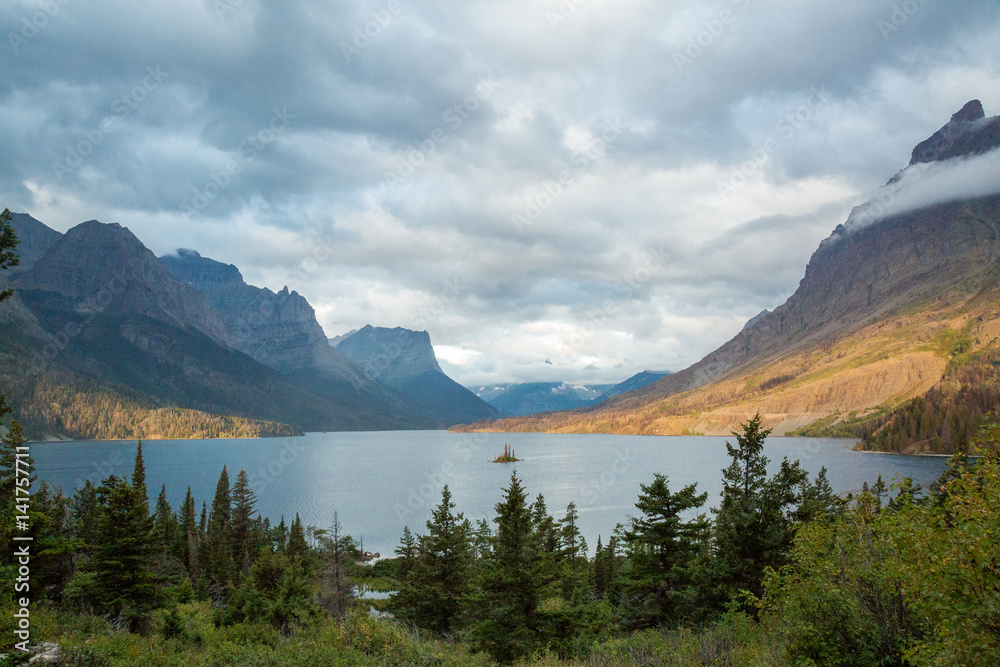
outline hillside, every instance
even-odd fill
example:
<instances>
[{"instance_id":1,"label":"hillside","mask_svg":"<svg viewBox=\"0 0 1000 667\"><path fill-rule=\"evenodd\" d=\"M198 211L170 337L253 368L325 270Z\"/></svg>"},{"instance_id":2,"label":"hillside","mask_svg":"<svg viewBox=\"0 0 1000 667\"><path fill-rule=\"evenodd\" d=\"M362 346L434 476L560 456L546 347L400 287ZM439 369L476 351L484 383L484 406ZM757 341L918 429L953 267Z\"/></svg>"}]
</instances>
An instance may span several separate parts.
<instances>
[{"instance_id":1,"label":"hillside","mask_svg":"<svg viewBox=\"0 0 1000 667\"><path fill-rule=\"evenodd\" d=\"M889 411L915 397L922 396L943 381L950 362L969 354L986 354L997 346L1000 324L1000 195L968 196L924 204L917 197L933 190L945 175L955 175L973 154L994 160L1000 141L1000 117L986 118L979 103L973 101L915 151L910 164L816 249L796 292L772 312L763 314L727 343L687 369L592 408L532 418L507 420L485 427L490 430L664 434L726 434L759 410L776 434L788 433L822 420L827 426Z\"/></svg>"}]
</instances>

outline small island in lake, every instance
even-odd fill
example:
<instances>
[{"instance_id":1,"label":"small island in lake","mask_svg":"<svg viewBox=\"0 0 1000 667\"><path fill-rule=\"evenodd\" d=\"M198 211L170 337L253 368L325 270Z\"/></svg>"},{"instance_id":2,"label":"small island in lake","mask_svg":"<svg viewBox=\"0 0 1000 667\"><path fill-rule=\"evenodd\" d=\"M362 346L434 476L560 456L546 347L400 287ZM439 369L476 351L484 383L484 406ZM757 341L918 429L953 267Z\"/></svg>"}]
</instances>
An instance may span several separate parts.
<instances>
[{"instance_id":1,"label":"small island in lake","mask_svg":"<svg viewBox=\"0 0 1000 667\"><path fill-rule=\"evenodd\" d=\"M503 454L499 456L491 462L496 463L504 463L521 461L522 459L515 458L514 452L506 442Z\"/></svg>"}]
</instances>

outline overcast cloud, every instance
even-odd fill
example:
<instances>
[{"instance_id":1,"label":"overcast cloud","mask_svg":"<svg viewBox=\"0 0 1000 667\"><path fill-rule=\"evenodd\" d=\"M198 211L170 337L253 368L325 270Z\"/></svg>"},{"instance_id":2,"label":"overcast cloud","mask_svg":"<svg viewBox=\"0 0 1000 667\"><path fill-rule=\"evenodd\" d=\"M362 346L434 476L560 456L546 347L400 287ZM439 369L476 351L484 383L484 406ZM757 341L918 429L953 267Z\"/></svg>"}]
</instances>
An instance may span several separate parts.
<instances>
[{"instance_id":1,"label":"overcast cloud","mask_svg":"<svg viewBox=\"0 0 1000 667\"><path fill-rule=\"evenodd\" d=\"M7 0L0 5L0 205L29 213L61 232L91 218L126 225L158 255L184 246L239 267L249 283L278 290L286 285L308 297L330 337L369 324L429 330L445 371L464 384L538 380L615 383L642 369L681 369L735 335L750 316L779 304L795 290L813 250L855 207L908 162L911 150L971 99L980 98L989 116L1000 113L1000 10L996 0L875 0L864 2L581 0L503 0L421 3L410 0L179 0L169 3L133 3L120 0ZM947 173L925 183L953 183Z\"/></svg>"}]
</instances>

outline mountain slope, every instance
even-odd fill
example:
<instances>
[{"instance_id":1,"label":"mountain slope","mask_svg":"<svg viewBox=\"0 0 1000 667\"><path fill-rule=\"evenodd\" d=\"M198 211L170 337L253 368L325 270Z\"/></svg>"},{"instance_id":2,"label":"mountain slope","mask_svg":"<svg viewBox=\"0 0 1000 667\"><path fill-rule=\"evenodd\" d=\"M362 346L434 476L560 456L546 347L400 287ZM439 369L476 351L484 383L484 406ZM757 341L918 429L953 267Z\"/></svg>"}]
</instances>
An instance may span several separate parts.
<instances>
[{"instance_id":1,"label":"mountain slope","mask_svg":"<svg viewBox=\"0 0 1000 667\"><path fill-rule=\"evenodd\" d=\"M993 348L1000 334L1000 195L975 196L893 212L915 192L932 189L934 175L963 165L968 155L998 156L1000 118L985 118L980 104L972 102L914 153L913 162L867 205L860 207L817 248L795 293L772 313L765 313L726 344L688 368L635 391L615 397L597 407L535 419L500 422L493 429L677 434L687 432L725 434L760 409L766 424L780 434L838 414L846 418L893 407L936 386L957 351L949 342L964 332L974 352Z\"/></svg>"},{"instance_id":2,"label":"mountain slope","mask_svg":"<svg viewBox=\"0 0 1000 667\"><path fill-rule=\"evenodd\" d=\"M62 235L29 215L24 213L13 213L11 223L19 240L16 250L20 256L20 261L18 265L9 269L10 274L27 272L34 264Z\"/></svg>"},{"instance_id":3,"label":"mountain slope","mask_svg":"<svg viewBox=\"0 0 1000 667\"><path fill-rule=\"evenodd\" d=\"M167 270L174 276L204 294L223 317L229 330L234 333L235 347L257 361L284 374L310 391L350 410L361 428L428 428L439 425L437 419L422 408L407 402L403 396L383 384L331 346L308 301L296 292L287 289L277 292L247 284L237 268L202 256L195 251L182 249L175 255L160 258Z\"/></svg>"},{"instance_id":4,"label":"mountain slope","mask_svg":"<svg viewBox=\"0 0 1000 667\"><path fill-rule=\"evenodd\" d=\"M67 435L78 437L149 437L149 433L134 430L141 425L160 431L163 421L153 414L166 408L181 408L185 419L198 421L198 433L285 434L301 430L354 430L397 426L399 420L392 414L369 417L362 409L324 397L235 349L237 340L205 295L175 277L124 227L89 221L66 232L27 272L15 276L15 297L0 305L0 380L32 436ZM264 422L292 424L289 428Z\"/></svg>"},{"instance_id":5,"label":"mountain slope","mask_svg":"<svg viewBox=\"0 0 1000 667\"><path fill-rule=\"evenodd\" d=\"M501 413L443 373L436 359L427 331L418 332L400 328L390 329L368 325L359 330L336 339L336 348L379 380L399 391L409 403L435 416L439 426L444 426L498 418Z\"/></svg>"}]
</instances>

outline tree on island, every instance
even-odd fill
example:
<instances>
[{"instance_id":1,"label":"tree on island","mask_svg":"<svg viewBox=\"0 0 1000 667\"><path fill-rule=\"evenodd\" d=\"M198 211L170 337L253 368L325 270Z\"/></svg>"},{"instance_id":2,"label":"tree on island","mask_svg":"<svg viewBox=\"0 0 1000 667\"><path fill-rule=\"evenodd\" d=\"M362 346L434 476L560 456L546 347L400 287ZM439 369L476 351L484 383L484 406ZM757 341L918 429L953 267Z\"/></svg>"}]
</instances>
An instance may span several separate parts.
<instances>
[{"instance_id":1,"label":"tree on island","mask_svg":"<svg viewBox=\"0 0 1000 667\"><path fill-rule=\"evenodd\" d=\"M522 460L516 458L514 452L510 447L510 445L505 443L505 446L503 454L494 459L493 463L498 463L517 462Z\"/></svg>"}]
</instances>

